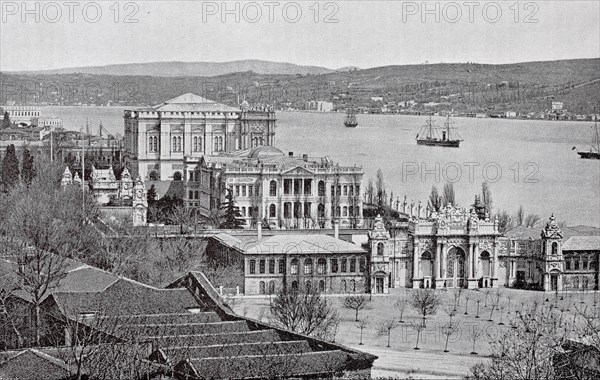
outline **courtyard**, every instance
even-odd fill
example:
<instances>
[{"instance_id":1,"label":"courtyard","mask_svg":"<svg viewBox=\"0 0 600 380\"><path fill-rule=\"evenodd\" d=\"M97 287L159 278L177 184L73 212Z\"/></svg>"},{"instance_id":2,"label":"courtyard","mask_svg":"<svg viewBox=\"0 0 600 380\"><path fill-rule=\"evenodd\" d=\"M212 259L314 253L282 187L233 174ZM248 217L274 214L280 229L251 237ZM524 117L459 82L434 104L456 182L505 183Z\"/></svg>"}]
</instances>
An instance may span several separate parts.
<instances>
[{"instance_id":1,"label":"courtyard","mask_svg":"<svg viewBox=\"0 0 600 380\"><path fill-rule=\"evenodd\" d=\"M363 322L362 336L359 322L355 321L355 310L344 308L345 295L335 295L327 296L339 314L339 325L331 340L349 347L362 350L378 356L372 371L372 377L428 379L462 378L469 374L469 368L479 362L489 359L491 352L490 342L499 337L504 329L511 329L511 322L520 310L526 310L535 304L559 311L564 320L571 318L580 310L598 312L599 295L595 292L540 292L503 288L499 289L460 290L452 289L439 291L442 301L435 315L426 317L426 326L420 333L417 343L417 326L422 323L422 316L408 305L410 289L390 289L389 295L363 295L367 300L365 308L359 311L359 320ZM271 322L270 305L271 296L237 297L228 301L236 313L266 322ZM451 318L456 327L449 337L443 333ZM388 333L379 331L384 324L391 326L388 346ZM399 305L405 304L403 314Z\"/></svg>"}]
</instances>

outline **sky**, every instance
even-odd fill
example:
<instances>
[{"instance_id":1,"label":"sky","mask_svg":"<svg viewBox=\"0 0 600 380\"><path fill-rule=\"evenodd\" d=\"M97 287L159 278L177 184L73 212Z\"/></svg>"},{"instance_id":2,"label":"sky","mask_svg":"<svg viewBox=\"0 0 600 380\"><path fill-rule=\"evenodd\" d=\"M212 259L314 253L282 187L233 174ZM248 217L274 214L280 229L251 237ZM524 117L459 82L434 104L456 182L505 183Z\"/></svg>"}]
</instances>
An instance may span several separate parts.
<instances>
[{"instance_id":1,"label":"sky","mask_svg":"<svg viewBox=\"0 0 600 380\"><path fill-rule=\"evenodd\" d=\"M256 59L322 66L334 69L349 66L364 68L390 65L469 62L501 64L518 62L600 57L600 1L516 1L365 1L172 1L63 1L49 2L0 0L0 71L38 70L71 67L163 61L198 61L213 62Z\"/></svg>"}]
</instances>

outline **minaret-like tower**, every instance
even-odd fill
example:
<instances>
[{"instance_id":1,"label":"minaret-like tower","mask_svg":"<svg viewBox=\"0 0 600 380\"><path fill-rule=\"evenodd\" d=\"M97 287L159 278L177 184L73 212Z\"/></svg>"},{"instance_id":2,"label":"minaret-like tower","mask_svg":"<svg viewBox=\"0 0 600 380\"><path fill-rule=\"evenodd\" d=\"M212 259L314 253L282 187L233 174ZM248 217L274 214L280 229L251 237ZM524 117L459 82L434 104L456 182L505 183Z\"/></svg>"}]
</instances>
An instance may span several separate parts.
<instances>
[{"instance_id":1,"label":"minaret-like tower","mask_svg":"<svg viewBox=\"0 0 600 380\"><path fill-rule=\"evenodd\" d=\"M552 214L541 233L542 245L542 255L544 262L544 291L560 291L562 288L562 281L563 265L564 261L562 253L562 244L563 234L555 219L554 215Z\"/></svg>"},{"instance_id":2,"label":"minaret-like tower","mask_svg":"<svg viewBox=\"0 0 600 380\"><path fill-rule=\"evenodd\" d=\"M147 198L147 194L145 186L138 176L135 182L135 185L133 189L133 226L145 226L147 223L147 211L148 207Z\"/></svg>"},{"instance_id":3,"label":"minaret-like tower","mask_svg":"<svg viewBox=\"0 0 600 380\"><path fill-rule=\"evenodd\" d=\"M382 218L379 214L375 220L374 229L369 232L370 255L369 259L370 277L370 293L388 293L390 272L390 255L391 251L390 244L390 235L386 228Z\"/></svg>"}]
</instances>

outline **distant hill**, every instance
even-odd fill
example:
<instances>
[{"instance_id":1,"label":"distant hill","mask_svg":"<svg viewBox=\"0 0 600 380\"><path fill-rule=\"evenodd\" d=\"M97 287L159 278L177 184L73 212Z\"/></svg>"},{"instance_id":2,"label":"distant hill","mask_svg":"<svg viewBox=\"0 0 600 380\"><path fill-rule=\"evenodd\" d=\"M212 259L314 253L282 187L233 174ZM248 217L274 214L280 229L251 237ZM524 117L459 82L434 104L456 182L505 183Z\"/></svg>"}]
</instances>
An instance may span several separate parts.
<instances>
[{"instance_id":1,"label":"distant hill","mask_svg":"<svg viewBox=\"0 0 600 380\"><path fill-rule=\"evenodd\" d=\"M289 74L321 74L335 72L331 69L315 66L305 66L282 62L275 62L259 60L243 60L227 62L178 62L180 61L122 64L100 66L80 67L38 71L20 72L13 72L13 74L26 74L30 75L37 74L49 75L60 74L73 74L78 73L82 74L128 76L149 76L172 77L200 76L205 77L218 76L233 73L251 71L260 74L272 74L276 75Z\"/></svg>"},{"instance_id":2,"label":"distant hill","mask_svg":"<svg viewBox=\"0 0 600 380\"><path fill-rule=\"evenodd\" d=\"M423 113L454 109L458 112L500 113L509 110L522 113L541 112L550 109L553 101L563 102L568 112L590 114L600 103L600 58L493 65L471 63L388 66L346 71L329 70L319 74L299 74L296 65L265 62L263 71L272 65L283 65L293 71L282 74L263 73L249 62L236 64L233 72L215 76L216 70L205 76L154 76L151 71L145 69L143 75L71 74L0 73L0 83L30 83L31 88L52 89L58 85L60 92L41 91L41 98L26 102L68 105L72 104L153 105L189 92L223 103L234 106L243 98L254 104L270 104L279 109L304 109L308 100L323 100L333 102L336 109L345 109L349 105L366 108L373 112L381 112L383 106L396 107L400 102L413 101L417 104L409 112ZM8 86L0 86L0 104L8 100L23 102L21 93ZM88 83L93 83L102 90L100 94L89 94ZM79 93L69 90L73 84L78 84ZM372 97L383 97L383 102L374 101ZM252 65L253 71L247 70Z\"/></svg>"}]
</instances>

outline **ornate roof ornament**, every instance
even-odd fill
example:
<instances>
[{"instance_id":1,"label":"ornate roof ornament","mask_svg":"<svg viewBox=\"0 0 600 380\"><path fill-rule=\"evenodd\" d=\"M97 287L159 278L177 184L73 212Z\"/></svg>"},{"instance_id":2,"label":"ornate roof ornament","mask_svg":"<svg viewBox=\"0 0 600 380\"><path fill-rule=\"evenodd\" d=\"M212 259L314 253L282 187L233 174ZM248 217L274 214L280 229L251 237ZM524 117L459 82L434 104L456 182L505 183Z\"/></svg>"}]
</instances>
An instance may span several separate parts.
<instances>
[{"instance_id":1,"label":"ornate roof ornament","mask_svg":"<svg viewBox=\"0 0 600 380\"><path fill-rule=\"evenodd\" d=\"M383 219L379 213L375 219L374 227L372 231L369 231L369 238L372 239L389 239L390 235L388 231L386 230L385 225L383 221Z\"/></svg>"},{"instance_id":2,"label":"ornate roof ornament","mask_svg":"<svg viewBox=\"0 0 600 380\"><path fill-rule=\"evenodd\" d=\"M549 238L555 238L560 239L563 237L563 233L555 219L554 214L552 214L543 230L542 231L542 237Z\"/></svg>"}]
</instances>

